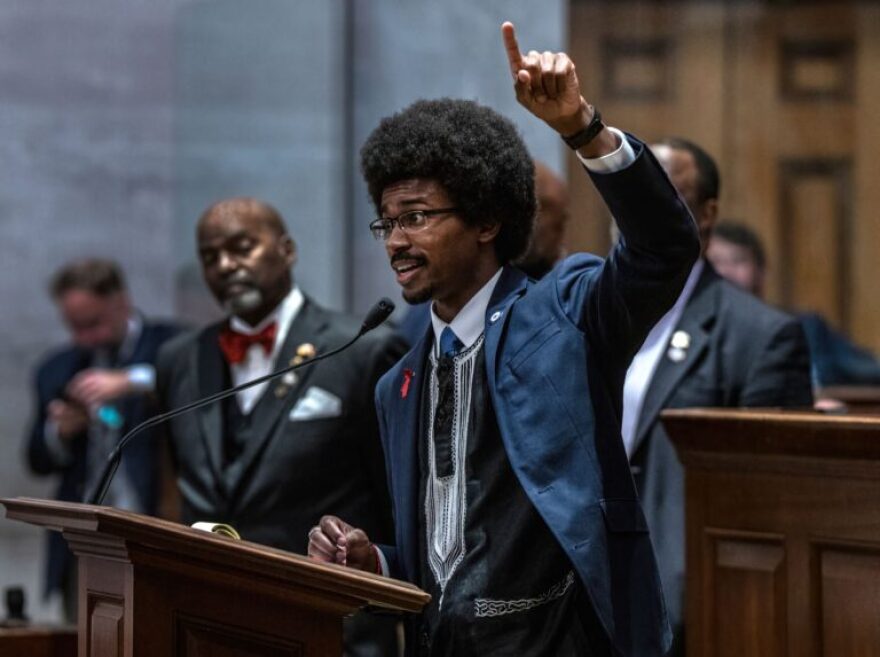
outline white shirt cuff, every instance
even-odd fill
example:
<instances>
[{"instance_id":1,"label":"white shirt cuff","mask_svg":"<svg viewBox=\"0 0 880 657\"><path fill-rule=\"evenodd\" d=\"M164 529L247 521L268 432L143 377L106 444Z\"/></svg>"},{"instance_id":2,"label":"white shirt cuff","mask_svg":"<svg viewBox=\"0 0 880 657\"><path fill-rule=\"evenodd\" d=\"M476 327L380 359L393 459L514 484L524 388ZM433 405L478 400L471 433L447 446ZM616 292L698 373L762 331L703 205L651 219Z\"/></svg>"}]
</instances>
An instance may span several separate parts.
<instances>
[{"instance_id":1,"label":"white shirt cuff","mask_svg":"<svg viewBox=\"0 0 880 657\"><path fill-rule=\"evenodd\" d=\"M374 544L373 545L379 562L380 574L386 577L389 577L389 567L386 559L380 548Z\"/></svg>"},{"instance_id":2,"label":"white shirt cuff","mask_svg":"<svg viewBox=\"0 0 880 657\"><path fill-rule=\"evenodd\" d=\"M129 382L133 392L139 392L144 393L151 392L155 389L156 375L155 366L148 364L135 364L126 368Z\"/></svg>"},{"instance_id":3,"label":"white shirt cuff","mask_svg":"<svg viewBox=\"0 0 880 657\"><path fill-rule=\"evenodd\" d=\"M616 128L608 126L608 130L614 134L620 144L616 150L603 156L596 158L585 158L581 156L579 152L576 152L578 158L589 171L596 173L611 173L619 171L627 167L635 161L636 157L634 149L622 131Z\"/></svg>"},{"instance_id":4,"label":"white shirt cuff","mask_svg":"<svg viewBox=\"0 0 880 657\"><path fill-rule=\"evenodd\" d=\"M51 420L47 420L44 424L43 436L46 447L51 457L59 467L65 467L71 464L73 460L73 456L72 451L66 442L62 440L58 432L57 424Z\"/></svg>"}]
</instances>

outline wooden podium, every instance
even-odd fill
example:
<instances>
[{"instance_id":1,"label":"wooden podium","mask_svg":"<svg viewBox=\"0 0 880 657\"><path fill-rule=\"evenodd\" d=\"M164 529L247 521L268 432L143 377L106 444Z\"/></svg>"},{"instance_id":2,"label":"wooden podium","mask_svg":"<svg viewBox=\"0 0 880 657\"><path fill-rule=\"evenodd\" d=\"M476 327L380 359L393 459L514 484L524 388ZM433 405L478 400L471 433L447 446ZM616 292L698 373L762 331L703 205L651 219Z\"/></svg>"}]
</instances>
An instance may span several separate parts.
<instances>
[{"instance_id":1,"label":"wooden podium","mask_svg":"<svg viewBox=\"0 0 880 657\"><path fill-rule=\"evenodd\" d=\"M170 522L104 507L22 498L1 500L9 518L61 531L79 560L79 599L78 648L80 657L294 657L340 656L342 652L342 618L366 606L396 611L417 612L429 601L429 595L410 584L334 565L321 564L294 554L193 529Z\"/></svg>"},{"instance_id":2,"label":"wooden podium","mask_svg":"<svg viewBox=\"0 0 880 657\"><path fill-rule=\"evenodd\" d=\"M710 411L665 411L662 418L686 470L687 657L880 656L880 417L825 416L804 412Z\"/></svg>"}]
</instances>

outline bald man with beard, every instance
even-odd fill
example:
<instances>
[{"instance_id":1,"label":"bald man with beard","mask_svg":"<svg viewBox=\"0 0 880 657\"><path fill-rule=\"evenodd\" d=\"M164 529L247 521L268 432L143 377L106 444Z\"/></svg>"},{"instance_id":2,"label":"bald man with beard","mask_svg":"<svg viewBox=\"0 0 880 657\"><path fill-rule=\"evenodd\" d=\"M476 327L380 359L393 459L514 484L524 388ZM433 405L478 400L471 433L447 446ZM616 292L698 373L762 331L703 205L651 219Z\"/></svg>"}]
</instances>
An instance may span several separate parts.
<instances>
[{"instance_id":1,"label":"bald man with beard","mask_svg":"<svg viewBox=\"0 0 880 657\"><path fill-rule=\"evenodd\" d=\"M205 520L233 525L244 539L301 554L306 553L308 529L324 514L344 509L382 536L391 537L391 513L373 398L375 382L404 352L403 344L386 327L378 327L336 357L244 391L221 402L174 419L167 428L181 498L184 523ZM173 408L323 353L348 341L359 331L361 320L322 308L297 286L292 273L298 252L279 212L265 202L249 198L234 198L215 203L202 214L197 227L197 245L204 281L228 316L224 320L180 337L163 348L158 364L159 392L166 408ZM373 619L348 627L347 655L394 654L379 629L365 639L355 640Z\"/></svg>"}]
</instances>

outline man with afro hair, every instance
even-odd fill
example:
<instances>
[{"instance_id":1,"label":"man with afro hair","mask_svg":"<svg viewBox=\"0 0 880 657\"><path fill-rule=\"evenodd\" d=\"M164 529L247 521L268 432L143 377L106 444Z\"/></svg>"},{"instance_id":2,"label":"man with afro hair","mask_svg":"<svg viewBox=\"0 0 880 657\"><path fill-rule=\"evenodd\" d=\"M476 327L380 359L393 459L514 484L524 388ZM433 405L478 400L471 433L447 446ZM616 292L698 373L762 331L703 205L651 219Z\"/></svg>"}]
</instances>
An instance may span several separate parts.
<instances>
[{"instance_id":1,"label":"man with afro hair","mask_svg":"<svg viewBox=\"0 0 880 657\"><path fill-rule=\"evenodd\" d=\"M582 98L573 62L563 53L520 53L511 23L502 28L518 101L574 148L615 217L623 238L606 260L582 253L569 257L537 283L509 264L526 249L536 209L533 162L512 124L487 107L459 100L420 101L380 123L362 149L362 168L379 217L369 225L375 238L382 240L407 302L431 301L431 325L410 352L378 382L376 398L395 519L395 545L374 545L362 530L337 517L325 516L310 532L309 554L318 559L406 579L431 592L432 600L407 631L408 654L465 657L473 655L564 656L601 655L662 656L671 638L651 544L632 480L620 433L622 387L627 365L651 327L673 304L700 249L694 221L645 144L603 124L599 113Z\"/></svg>"}]
</instances>

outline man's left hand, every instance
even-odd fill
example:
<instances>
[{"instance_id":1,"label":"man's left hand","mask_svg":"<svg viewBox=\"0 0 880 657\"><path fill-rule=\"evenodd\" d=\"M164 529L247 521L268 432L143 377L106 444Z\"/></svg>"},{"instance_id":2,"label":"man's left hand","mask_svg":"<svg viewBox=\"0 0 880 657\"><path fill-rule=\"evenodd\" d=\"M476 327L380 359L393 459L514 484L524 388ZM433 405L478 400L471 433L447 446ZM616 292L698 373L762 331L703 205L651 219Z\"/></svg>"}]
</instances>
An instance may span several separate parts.
<instances>
[{"instance_id":1,"label":"man's left hand","mask_svg":"<svg viewBox=\"0 0 880 657\"><path fill-rule=\"evenodd\" d=\"M308 555L318 561L341 564L353 568L375 573L379 571L376 554L368 537L361 529L356 528L337 517L328 515L322 517L319 524L312 528L309 533Z\"/></svg>"},{"instance_id":2,"label":"man's left hand","mask_svg":"<svg viewBox=\"0 0 880 657\"><path fill-rule=\"evenodd\" d=\"M132 387L127 370L93 369L83 370L73 378L66 388L66 393L69 398L89 408L93 408L106 402L126 395L132 392Z\"/></svg>"},{"instance_id":3,"label":"man's left hand","mask_svg":"<svg viewBox=\"0 0 880 657\"><path fill-rule=\"evenodd\" d=\"M538 118L543 120L563 137L569 137L586 128L592 120L594 108L583 98L574 63L566 53L546 51L542 53L533 50L525 55L521 53L513 23L505 22L502 26L502 35L512 76L517 100L526 109ZM618 147L617 139L605 128L579 152L585 157L598 157L612 152Z\"/></svg>"}]
</instances>

